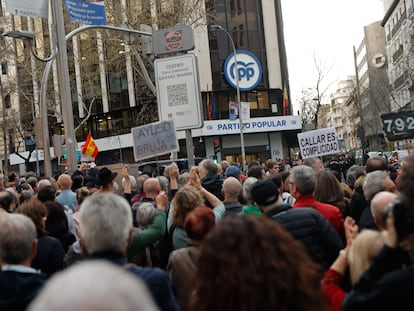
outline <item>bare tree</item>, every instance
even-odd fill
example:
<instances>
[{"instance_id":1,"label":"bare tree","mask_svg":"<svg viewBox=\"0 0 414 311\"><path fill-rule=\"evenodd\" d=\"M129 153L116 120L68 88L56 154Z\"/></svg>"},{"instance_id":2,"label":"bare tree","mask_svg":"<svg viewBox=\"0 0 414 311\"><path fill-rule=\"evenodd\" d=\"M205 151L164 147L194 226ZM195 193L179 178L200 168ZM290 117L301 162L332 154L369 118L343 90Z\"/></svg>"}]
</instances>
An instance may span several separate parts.
<instances>
[{"instance_id":1,"label":"bare tree","mask_svg":"<svg viewBox=\"0 0 414 311\"><path fill-rule=\"evenodd\" d=\"M323 100L326 100L327 92L331 85L336 82L336 80L326 83L325 81L327 77L333 66L327 67L314 53L313 58L316 70L316 78L314 86L302 90L301 107L301 111L302 119L304 124L315 124L316 129L318 125L318 114Z\"/></svg>"}]
</instances>

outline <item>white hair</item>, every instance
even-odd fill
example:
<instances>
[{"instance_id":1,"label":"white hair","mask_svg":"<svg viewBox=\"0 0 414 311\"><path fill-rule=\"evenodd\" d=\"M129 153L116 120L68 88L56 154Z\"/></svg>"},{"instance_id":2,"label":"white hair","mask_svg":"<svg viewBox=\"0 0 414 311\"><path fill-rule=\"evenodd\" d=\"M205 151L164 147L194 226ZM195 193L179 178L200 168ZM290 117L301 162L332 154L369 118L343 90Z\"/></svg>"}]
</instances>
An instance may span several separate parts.
<instances>
[{"instance_id":1,"label":"white hair","mask_svg":"<svg viewBox=\"0 0 414 311\"><path fill-rule=\"evenodd\" d=\"M150 202L145 202L141 204L138 207L136 214L136 220L137 222L140 226L141 227L145 228L153 224L156 214L156 208L154 208L154 205Z\"/></svg>"},{"instance_id":2,"label":"white hair","mask_svg":"<svg viewBox=\"0 0 414 311\"><path fill-rule=\"evenodd\" d=\"M103 260L91 260L79 263L55 274L48 282L36 298L29 306L28 311L70 311L74 310L91 311L99 310L102 311L149 311L158 310L156 305L144 282L131 274L127 270L110 263Z\"/></svg>"},{"instance_id":3,"label":"white hair","mask_svg":"<svg viewBox=\"0 0 414 311\"><path fill-rule=\"evenodd\" d=\"M247 177L243 183L243 195L246 200L249 204L253 204L253 199L251 195L251 189L253 185L258 179L255 177Z\"/></svg>"},{"instance_id":4,"label":"white hair","mask_svg":"<svg viewBox=\"0 0 414 311\"><path fill-rule=\"evenodd\" d=\"M20 264L30 256L33 244L37 237L36 227L31 219L25 215L21 214L8 214L4 216L0 216L0 260L5 264Z\"/></svg>"},{"instance_id":5,"label":"white hair","mask_svg":"<svg viewBox=\"0 0 414 311\"><path fill-rule=\"evenodd\" d=\"M131 186L131 189L137 189L137 182L136 178L132 175L129 175L130 182ZM121 182L122 186L123 189L125 186L125 177L123 177Z\"/></svg>"},{"instance_id":6,"label":"white hair","mask_svg":"<svg viewBox=\"0 0 414 311\"><path fill-rule=\"evenodd\" d=\"M91 253L102 251L123 251L126 247L129 234L132 224L132 215L129 203L126 199L116 194L110 193L98 193L86 198L81 205L79 217L79 223L82 234L87 250Z\"/></svg>"}]
</instances>

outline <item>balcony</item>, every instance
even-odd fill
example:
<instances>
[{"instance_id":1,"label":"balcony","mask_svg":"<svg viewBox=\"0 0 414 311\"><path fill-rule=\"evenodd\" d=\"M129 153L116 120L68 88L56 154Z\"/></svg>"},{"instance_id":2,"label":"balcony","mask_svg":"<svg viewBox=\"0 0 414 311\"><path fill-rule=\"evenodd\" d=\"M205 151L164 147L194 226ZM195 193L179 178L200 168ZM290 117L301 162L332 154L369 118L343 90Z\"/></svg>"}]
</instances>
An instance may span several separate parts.
<instances>
[{"instance_id":1,"label":"balcony","mask_svg":"<svg viewBox=\"0 0 414 311\"><path fill-rule=\"evenodd\" d=\"M392 56L393 62L394 64L402 57L403 53L403 45L401 44L397 50L396 50Z\"/></svg>"}]
</instances>

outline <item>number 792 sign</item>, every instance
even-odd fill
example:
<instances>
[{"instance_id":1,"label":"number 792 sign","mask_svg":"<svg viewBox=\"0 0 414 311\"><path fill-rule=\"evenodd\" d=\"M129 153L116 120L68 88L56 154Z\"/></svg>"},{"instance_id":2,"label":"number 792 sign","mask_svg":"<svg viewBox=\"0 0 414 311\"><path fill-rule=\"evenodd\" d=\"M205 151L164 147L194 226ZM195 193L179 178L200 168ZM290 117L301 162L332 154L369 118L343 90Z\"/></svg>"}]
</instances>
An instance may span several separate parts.
<instances>
[{"instance_id":1,"label":"number 792 sign","mask_svg":"<svg viewBox=\"0 0 414 311\"><path fill-rule=\"evenodd\" d=\"M386 137L388 141L394 141L414 138L414 111L402 111L404 112L399 112L383 114L381 116L382 121L383 125L383 130Z\"/></svg>"}]
</instances>

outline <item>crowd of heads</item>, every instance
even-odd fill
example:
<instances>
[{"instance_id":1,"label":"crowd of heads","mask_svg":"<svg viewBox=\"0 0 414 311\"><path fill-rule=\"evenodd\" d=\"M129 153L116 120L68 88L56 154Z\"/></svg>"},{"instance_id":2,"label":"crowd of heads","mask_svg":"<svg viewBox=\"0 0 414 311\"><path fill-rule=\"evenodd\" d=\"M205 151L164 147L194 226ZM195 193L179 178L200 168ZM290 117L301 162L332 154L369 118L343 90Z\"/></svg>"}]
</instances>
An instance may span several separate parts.
<instances>
[{"instance_id":1,"label":"crowd of heads","mask_svg":"<svg viewBox=\"0 0 414 311\"><path fill-rule=\"evenodd\" d=\"M396 229L400 242L414 238L414 185L414 156L406 159L397 177L392 178L387 165L381 158L369 158L365 166L350 164L345 173L335 171L333 163L324 163L320 158L309 158L296 165L287 160L249 161L245 172L239 164L226 161L217 164L210 158L186 171L179 171L175 163L169 165L157 174L147 168L134 177L125 165L120 173L105 167L85 167L70 175L66 173L54 177L40 178L31 173L19 178L17 174L8 175L9 182L0 192L0 261L4 269L0 274L0 289L8 265L21 265L34 274L40 272L31 296L23 302L31 310L84 309L90 303L102 310L156 310L168 301L181 310L328 310L330 302L324 295L322 281L339 260L339 249L346 249L350 288L354 287L386 244L385 233L389 229L388 217L391 209L394 213ZM167 278L162 284L170 294L159 296L151 286L152 279L146 279L151 272ZM141 254L147 259L141 268L136 267ZM73 266L71 258L83 262ZM154 253L158 251L159 261L153 259ZM55 298L64 291L62 299ZM47 255L52 248L53 255Z\"/></svg>"}]
</instances>

